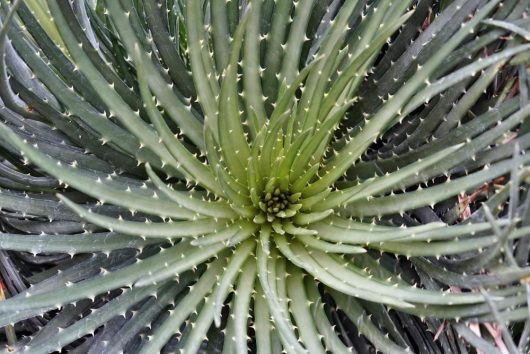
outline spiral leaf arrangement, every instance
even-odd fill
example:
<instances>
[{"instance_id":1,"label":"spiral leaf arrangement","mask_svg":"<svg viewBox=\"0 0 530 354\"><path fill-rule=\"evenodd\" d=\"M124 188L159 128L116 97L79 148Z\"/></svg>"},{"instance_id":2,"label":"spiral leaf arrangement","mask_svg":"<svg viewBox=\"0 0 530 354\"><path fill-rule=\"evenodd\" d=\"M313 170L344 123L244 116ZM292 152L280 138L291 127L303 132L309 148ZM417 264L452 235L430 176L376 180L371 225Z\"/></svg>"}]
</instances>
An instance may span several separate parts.
<instances>
[{"instance_id":1,"label":"spiral leaf arrangement","mask_svg":"<svg viewBox=\"0 0 530 354\"><path fill-rule=\"evenodd\" d=\"M374 349L387 353L461 353L471 345L482 351L526 352L530 328L528 309L530 198L527 189L530 140L529 1L511 0L398 1L386 0L189 0L1 1L0 64L0 228L0 259L5 301L0 301L0 320L9 349L25 353L49 353L62 350L83 353L221 352L226 353L364 353Z\"/></svg>"}]
</instances>

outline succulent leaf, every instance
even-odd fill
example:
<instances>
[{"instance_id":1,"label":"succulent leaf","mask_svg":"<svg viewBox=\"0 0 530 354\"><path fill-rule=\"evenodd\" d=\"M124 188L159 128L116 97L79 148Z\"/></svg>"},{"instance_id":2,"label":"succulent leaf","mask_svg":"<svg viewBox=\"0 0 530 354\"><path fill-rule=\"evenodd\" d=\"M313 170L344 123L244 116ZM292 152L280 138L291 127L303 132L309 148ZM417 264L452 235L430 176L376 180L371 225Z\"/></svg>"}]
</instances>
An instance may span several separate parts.
<instances>
[{"instance_id":1,"label":"succulent leaf","mask_svg":"<svg viewBox=\"0 0 530 354\"><path fill-rule=\"evenodd\" d=\"M77 352L98 353L214 352L231 353L339 353L380 351L386 353L467 353L472 347L481 352L527 352L530 335L529 303L530 205L530 105L529 100L530 2L514 0L404 0L200 0L77 0L0 0L0 326L6 326L0 337L10 351L25 353Z\"/></svg>"}]
</instances>

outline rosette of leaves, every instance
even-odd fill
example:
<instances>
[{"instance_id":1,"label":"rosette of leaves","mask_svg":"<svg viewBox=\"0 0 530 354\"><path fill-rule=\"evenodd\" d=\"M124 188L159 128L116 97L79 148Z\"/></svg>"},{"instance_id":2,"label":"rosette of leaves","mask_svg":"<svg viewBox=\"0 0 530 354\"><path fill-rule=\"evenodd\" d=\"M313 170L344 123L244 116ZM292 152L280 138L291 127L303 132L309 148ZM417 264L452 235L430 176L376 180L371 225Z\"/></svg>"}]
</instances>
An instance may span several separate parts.
<instances>
[{"instance_id":1,"label":"rosette of leaves","mask_svg":"<svg viewBox=\"0 0 530 354\"><path fill-rule=\"evenodd\" d=\"M97 353L215 352L232 353L320 353L381 352L458 353L473 345L483 352L524 351L530 329L527 294L529 239L528 194L525 188L530 142L528 58L530 37L527 1L254 0L250 1L148 0L108 0L91 3L63 0L2 2L0 89L2 100L0 132L1 273L7 299L0 302L0 321L12 350L35 353L62 351Z\"/></svg>"}]
</instances>

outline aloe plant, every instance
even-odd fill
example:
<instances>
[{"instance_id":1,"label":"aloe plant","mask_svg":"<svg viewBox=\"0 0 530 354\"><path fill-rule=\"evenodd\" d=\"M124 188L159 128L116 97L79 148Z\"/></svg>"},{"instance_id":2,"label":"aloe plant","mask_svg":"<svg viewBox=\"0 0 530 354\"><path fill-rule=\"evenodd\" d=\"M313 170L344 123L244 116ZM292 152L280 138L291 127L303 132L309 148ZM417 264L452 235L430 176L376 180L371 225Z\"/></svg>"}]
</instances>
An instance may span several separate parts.
<instances>
[{"instance_id":1,"label":"aloe plant","mask_svg":"<svg viewBox=\"0 0 530 354\"><path fill-rule=\"evenodd\" d=\"M0 302L0 321L9 349L25 353L74 352L102 353L211 352L236 353L367 353L375 350L387 353L465 353L472 346L483 352L527 352L530 323L528 308L530 231L529 203L530 121L529 87L530 22L528 1L512 0L397 1L383 0L188 0L12 1L1 0L0 123L0 271L6 300Z\"/></svg>"}]
</instances>

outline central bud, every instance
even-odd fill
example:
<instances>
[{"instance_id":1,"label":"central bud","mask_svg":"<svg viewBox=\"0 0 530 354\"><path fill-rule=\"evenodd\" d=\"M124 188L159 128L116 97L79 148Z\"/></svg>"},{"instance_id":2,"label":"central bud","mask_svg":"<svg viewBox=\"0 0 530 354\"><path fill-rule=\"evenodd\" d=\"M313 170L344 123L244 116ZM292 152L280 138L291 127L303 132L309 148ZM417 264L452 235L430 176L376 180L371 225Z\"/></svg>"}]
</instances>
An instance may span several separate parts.
<instances>
[{"instance_id":1,"label":"central bud","mask_svg":"<svg viewBox=\"0 0 530 354\"><path fill-rule=\"evenodd\" d=\"M302 206L300 203L301 193L292 193L286 188L282 188L276 184L271 186L271 182L260 195L258 206L260 210L259 214L254 219L254 221L260 223L269 223L276 232L283 234L284 232L284 227L288 224L292 224L292 219L298 212Z\"/></svg>"},{"instance_id":2,"label":"central bud","mask_svg":"<svg viewBox=\"0 0 530 354\"><path fill-rule=\"evenodd\" d=\"M267 217L267 221L271 222L278 218L283 218L281 219L289 218L295 215L297 211L296 207L293 208L293 205L296 201L292 194L286 191L282 191L280 188L276 188L271 192L267 192L262 196L262 200L259 204L261 210L265 212Z\"/></svg>"},{"instance_id":3,"label":"central bud","mask_svg":"<svg viewBox=\"0 0 530 354\"><path fill-rule=\"evenodd\" d=\"M268 225L275 233L280 234L290 233L297 230L295 223L296 218L302 207L302 194L299 192L294 192L289 188L289 184L275 178L270 178L261 191L254 194L253 202L257 210L253 220L257 224Z\"/></svg>"}]
</instances>

